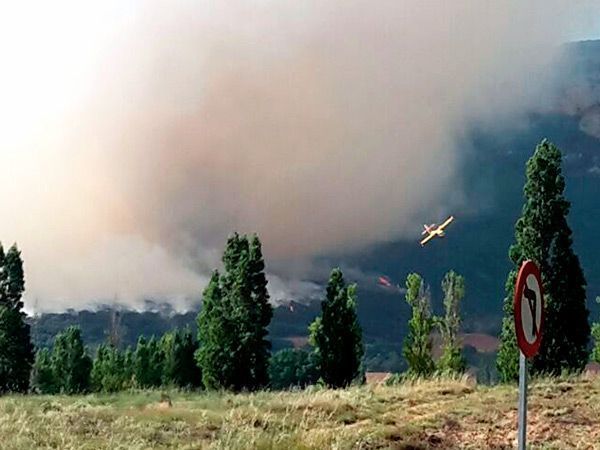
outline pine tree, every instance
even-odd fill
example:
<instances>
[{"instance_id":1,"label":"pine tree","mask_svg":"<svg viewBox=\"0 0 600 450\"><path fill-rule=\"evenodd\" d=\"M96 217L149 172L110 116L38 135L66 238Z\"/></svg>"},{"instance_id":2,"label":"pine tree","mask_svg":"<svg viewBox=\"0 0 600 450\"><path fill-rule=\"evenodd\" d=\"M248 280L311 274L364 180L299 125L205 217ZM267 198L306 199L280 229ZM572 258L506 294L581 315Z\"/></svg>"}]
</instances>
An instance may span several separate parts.
<instances>
[{"instance_id":1,"label":"pine tree","mask_svg":"<svg viewBox=\"0 0 600 450\"><path fill-rule=\"evenodd\" d=\"M542 275L545 305L545 321L541 347L531 366L533 371L559 375L563 370L576 371L582 370L588 359L588 344L590 333L585 290L586 282L579 261L572 248L571 231L567 222L570 204L564 197L565 182L561 169L562 156L560 150L545 138L536 148L535 152L526 165L526 182L524 188L525 201L521 215L515 226L515 243L510 247L509 255L514 267L507 277L503 324L497 364L502 381L515 380L518 376L518 353L515 336L513 314L513 294L517 272L523 261L530 259L537 263Z\"/></svg>"},{"instance_id":2,"label":"pine tree","mask_svg":"<svg viewBox=\"0 0 600 450\"><path fill-rule=\"evenodd\" d=\"M359 376L364 349L362 341L362 332L356 312L356 285L346 286L341 269L337 268L332 270L326 292L326 297L321 304L322 312L309 327L310 341L314 348L322 379L329 386L335 388L347 386Z\"/></svg>"},{"instance_id":3,"label":"pine tree","mask_svg":"<svg viewBox=\"0 0 600 450\"><path fill-rule=\"evenodd\" d=\"M464 295L465 290L464 283L464 278L453 271L449 271L445 276L442 282L442 287L444 294L444 302L445 316L437 320L440 331L442 343L442 354L438 362L438 369L444 372L463 373L466 368L466 361L463 355L459 339L460 321L459 304Z\"/></svg>"},{"instance_id":4,"label":"pine tree","mask_svg":"<svg viewBox=\"0 0 600 450\"><path fill-rule=\"evenodd\" d=\"M431 312L430 299L430 294L428 289L426 289L421 276L415 273L408 274L406 282L406 300L412 309L412 318L409 320L408 333L404 341L403 352L408 364L408 373L411 375L425 377L430 376L433 372L435 367L432 355L432 343L431 334L434 323Z\"/></svg>"},{"instance_id":5,"label":"pine tree","mask_svg":"<svg viewBox=\"0 0 600 450\"><path fill-rule=\"evenodd\" d=\"M84 347L79 327L71 326L57 335L55 339L51 357L52 366L57 386L58 391L67 394L74 394L87 392L90 387L90 374L92 366L92 362Z\"/></svg>"},{"instance_id":6,"label":"pine tree","mask_svg":"<svg viewBox=\"0 0 600 450\"><path fill-rule=\"evenodd\" d=\"M52 394L57 392L56 383L52 366L50 350L46 348L43 348L36 353L31 375L31 388L33 392L40 394Z\"/></svg>"},{"instance_id":7,"label":"pine tree","mask_svg":"<svg viewBox=\"0 0 600 450\"><path fill-rule=\"evenodd\" d=\"M31 368L34 358L34 350L30 337L30 327L25 321L25 315L22 310L23 306L21 299L25 287L23 264L18 248L14 244L5 255L2 245L0 243L0 392L24 392L28 390L29 386Z\"/></svg>"}]
</instances>

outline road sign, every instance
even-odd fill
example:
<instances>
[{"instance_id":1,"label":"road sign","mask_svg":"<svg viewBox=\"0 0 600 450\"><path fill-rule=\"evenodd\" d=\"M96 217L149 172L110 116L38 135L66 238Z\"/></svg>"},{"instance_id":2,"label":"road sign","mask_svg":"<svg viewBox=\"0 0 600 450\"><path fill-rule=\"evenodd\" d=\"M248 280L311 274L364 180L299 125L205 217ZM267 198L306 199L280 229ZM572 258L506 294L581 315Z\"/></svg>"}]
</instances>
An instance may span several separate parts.
<instances>
[{"instance_id":1,"label":"road sign","mask_svg":"<svg viewBox=\"0 0 600 450\"><path fill-rule=\"evenodd\" d=\"M518 450L526 450L527 399L527 365L526 358L530 358L536 355L541 343L543 329L544 311L542 282L540 271L534 262L528 260L523 263L519 271L515 287L514 304L514 315L517 344L520 349L519 364L519 404L518 427Z\"/></svg>"},{"instance_id":2,"label":"road sign","mask_svg":"<svg viewBox=\"0 0 600 450\"><path fill-rule=\"evenodd\" d=\"M515 287L514 304L514 315L517 344L525 357L530 358L536 355L540 347L543 331L544 312L543 291L540 271L533 261L525 261L522 265L519 271Z\"/></svg>"}]
</instances>

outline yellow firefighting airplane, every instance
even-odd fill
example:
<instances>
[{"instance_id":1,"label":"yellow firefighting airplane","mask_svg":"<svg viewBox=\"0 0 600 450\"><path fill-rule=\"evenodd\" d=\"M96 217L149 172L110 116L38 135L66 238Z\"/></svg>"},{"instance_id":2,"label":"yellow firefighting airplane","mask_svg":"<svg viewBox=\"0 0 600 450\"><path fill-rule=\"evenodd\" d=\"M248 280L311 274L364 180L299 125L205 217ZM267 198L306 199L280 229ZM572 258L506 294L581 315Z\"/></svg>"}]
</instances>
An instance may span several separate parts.
<instances>
[{"instance_id":1,"label":"yellow firefighting airplane","mask_svg":"<svg viewBox=\"0 0 600 450\"><path fill-rule=\"evenodd\" d=\"M425 225L422 235L428 234L424 239L420 241L421 246L423 246L432 239L437 236L441 238L445 236L444 229L455 219L451 216L439 226L435 224Z\"/></svg>"}]
</instances>

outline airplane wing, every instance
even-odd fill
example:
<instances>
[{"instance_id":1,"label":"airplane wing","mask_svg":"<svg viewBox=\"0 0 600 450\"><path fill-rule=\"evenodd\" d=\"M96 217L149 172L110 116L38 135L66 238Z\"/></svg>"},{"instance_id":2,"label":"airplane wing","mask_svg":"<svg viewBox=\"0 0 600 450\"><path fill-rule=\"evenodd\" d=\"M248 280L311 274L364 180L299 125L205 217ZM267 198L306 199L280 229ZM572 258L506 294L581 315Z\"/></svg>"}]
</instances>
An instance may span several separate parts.
<instances>
[{"instance_id":1,"label":"airplane wing","mask_svg":"<svg viewBox=\"0 0 600 450\"><path fill-rule=\"evenodd\" d=\"M453 216L450 216L447 220L438 227L439 230L442 230L452 222L454 218Z\"/></svg>"},{"instance_id":2,"label":"airplane wing","mask_svg":"<svg viewBox=\"0 0 600 450\"><path fill-rule=\"evenodd\" d=\"M435 234L431 233L429 235L422 240L421 240L420 244L423 246L424 245L430 240L434 237L435 237Z\"/></svg>"}]
</instances>

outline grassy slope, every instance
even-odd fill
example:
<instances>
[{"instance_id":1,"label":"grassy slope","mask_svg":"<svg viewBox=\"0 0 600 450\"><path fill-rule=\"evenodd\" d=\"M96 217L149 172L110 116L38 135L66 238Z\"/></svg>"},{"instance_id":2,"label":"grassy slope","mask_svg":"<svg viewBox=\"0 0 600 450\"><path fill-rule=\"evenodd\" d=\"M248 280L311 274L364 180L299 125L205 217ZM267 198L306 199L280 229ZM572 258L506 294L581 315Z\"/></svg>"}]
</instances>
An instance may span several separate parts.
<instances>
[{"instance_id":1,"label":"grassy slope","mask_svg":"<svg viewBox=\"0 0 600 450\"><path fill-rule=\"evenodd\" d=\"M8 396L0 398L0 446L3 450L43 448L75 449L218 448L282 448L289 449L364 448L509 448L514 445L517 396L516 388L507 386L474 386L467 380L440 380L391 386L366 386L337 391L320 390L286 393L265 393L237 395L171 393L172 408L160 402L160 392L125 393L112 396L53 397L37 396ZM600 448L600 377L557 380L539 380L530 387L529 440L534 448Z\"/></svg>"}]
</instances>

